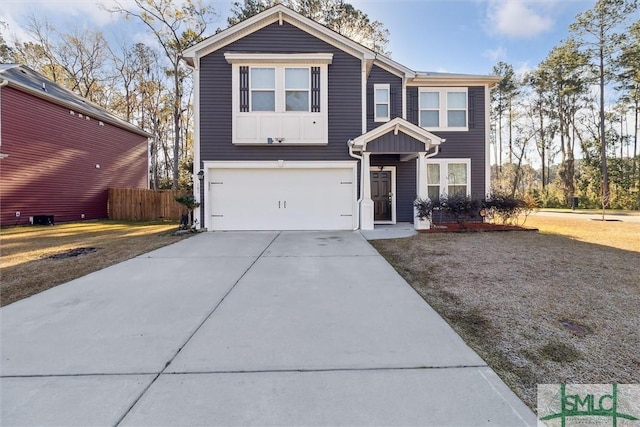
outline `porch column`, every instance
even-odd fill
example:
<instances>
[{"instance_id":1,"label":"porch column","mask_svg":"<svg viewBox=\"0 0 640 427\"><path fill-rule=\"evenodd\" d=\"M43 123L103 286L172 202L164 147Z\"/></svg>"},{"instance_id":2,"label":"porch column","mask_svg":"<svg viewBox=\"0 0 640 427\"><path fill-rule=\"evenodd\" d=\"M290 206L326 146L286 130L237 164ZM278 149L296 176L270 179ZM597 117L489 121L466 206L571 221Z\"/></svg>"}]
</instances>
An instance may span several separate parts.
<instances>
[{"instance_id":1,"label":"porch column","mask_svg":"<svg viewBox=\"0 0 640 427\"><path fill-rule=\"evenodd\" d=\"M425 200L428 196L427 185L427 181L426 152L419 152L417 162L417 191L416 191L418 198ZM428 219L420 220L417 216L417 210L414 206L414 228L418 230L419 229L430 229L430 222Z\"/></svg>"},{"instance_id":2,"label":"porch column","mask_svg":"<svg viewBox=\"0 0 640 427\"><path fill-rule=\"evenodd\" d=\"M362 230L374 230L374 206L371 197L370 167L370 152L363 152L362 169L361 178L363 181L363 197L361 202L360 211L361 218L360 219L360 226Z\"/></svg>"}]
</instances>

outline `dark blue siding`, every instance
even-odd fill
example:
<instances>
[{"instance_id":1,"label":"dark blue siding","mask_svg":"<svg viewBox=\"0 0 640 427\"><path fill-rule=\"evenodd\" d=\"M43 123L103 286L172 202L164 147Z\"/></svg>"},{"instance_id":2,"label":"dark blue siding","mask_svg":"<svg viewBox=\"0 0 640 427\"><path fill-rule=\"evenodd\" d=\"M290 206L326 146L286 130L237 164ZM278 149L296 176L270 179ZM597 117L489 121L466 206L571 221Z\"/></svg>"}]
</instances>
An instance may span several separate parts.
<instances>
[{"instance_id":1,"label":"dark blue siding","mask_svg":"<svg viewBox=\"0 0 640 427\"><path fill-rule=\"evenodd\" d=\"M374 65L371 70L367 80L367 132L383 124L383 122L374 122L374 84L389 84L391 93L390 114L390 118L402 117L402 79L396 75L389 72L379 67Z\"/></svg>"},{"instance_id":2,"label":"dark blue siding","mask_svg":"<svg viewBox=\"0 0 640 427\"><path fill-rule=\"evenodd\" d=\"M367 151L376 153L413 153L425 151L425 144L420 141L401 132L396 135L391 131L367 143Z\"/></svg>"},{"instance_id":3,"label":"dark blue siding","mask_svg":"<svg viewBox=\"0 0 640 427\"><path fill-rule=\"evenodd\" d=\"M360 135L362 126L361 93L361 61L346 53L285 22L281 25L274 23L202 58L200 64L200 119L201 161L214 160L353 160L348 154L347 141ZM333 62L328 67L328 146L236 146L232 144L232 69L223 56L225 52L276 53L333 53Z\"/></svg>"},{"instance_id":4,"label":"dark blue siding","mask_svg":"<svg viewBox=\"0 0 640 427\"><path fill-rule=\"evenodd\" d=\"M485 128L484 87L468 87L469 118L470 126L468 132L450 132L432 131L436 135L447 140L440 147L440 153L434 158L471 158L471 194L475 197L484 197L488 191L485 187L485 168L486 162L485 139ZM407 113L408 119L417 125L417 113L416 113L418 92L418 87L407 87Z\"/></svg>"}]
</instances>

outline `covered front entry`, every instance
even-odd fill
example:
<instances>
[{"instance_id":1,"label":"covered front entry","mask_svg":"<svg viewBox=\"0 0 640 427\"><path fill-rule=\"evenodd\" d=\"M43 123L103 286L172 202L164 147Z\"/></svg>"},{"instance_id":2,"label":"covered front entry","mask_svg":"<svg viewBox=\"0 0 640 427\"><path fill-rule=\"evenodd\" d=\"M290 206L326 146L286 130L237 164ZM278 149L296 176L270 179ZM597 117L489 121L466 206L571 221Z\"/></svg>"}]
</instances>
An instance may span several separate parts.
<instances>
[{"instance_id":1,"label":"covered front entry","mask_svg":"<svg viewBox=\"0 0 640 427\"><path fill-rule=\"evenodd\" d=\"M396 118L350 141L351 152L359 152L362 158L360 217L360 229L371 230L376 223L395 223L399 221L413 222L416 228L428 227L429 224L416 220L413 205L415 198L427 198L426 158L437 155L443 139L401 118Z\"/></svg>"},{"instance_id":2,"label":"covered front entry","mask_svg":"<svg viewBox=\"0 0 640 427\"><path fill-rule=\"evenodd\" d=\"M374 206L374 221L377 223L395 223L396 218L395 203L396 192L395 189L395 167L380 166L378 167L372 167L370 171L371 191L371 196Z\"/></svg>"},{"instance_id":3,"label":"covered front entry","mask_svg":"<svg viewBox=\"0 0 640 427\"><path fill-rule=\"evenodd\" d=\"M208 199L204 205L208 207L208 216L205 220L208 229L217 231L222 230L350 230L354 228L355 192L355 162L277 162L245 162L238 164L231 162L205 163L208 188Z\"/></svg>"}]
</instances>

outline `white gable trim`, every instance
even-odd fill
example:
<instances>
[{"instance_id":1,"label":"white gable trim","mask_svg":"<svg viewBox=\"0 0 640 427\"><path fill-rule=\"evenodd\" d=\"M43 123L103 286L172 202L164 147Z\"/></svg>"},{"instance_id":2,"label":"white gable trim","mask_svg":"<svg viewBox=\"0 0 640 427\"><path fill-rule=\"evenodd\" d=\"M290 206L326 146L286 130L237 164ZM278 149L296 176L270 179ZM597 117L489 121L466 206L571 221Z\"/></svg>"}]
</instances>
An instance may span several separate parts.
<instances>
[{"instance_id":1,"label":"white gable trim","mask_svg":"<svg viewBox=\"0 0 640 427\"><path fill-rule=\"evenodd\" d=\"M368 143L392 131L396 134L402 132L411 137L425 143L425 152L435 146L438 146L446 141L446 140L404 119L398 117L352 140L351 142L356 150L365 151Z\"/></svg>"},{"instance_id":2,"label":"white gable trim","mask_svg":"<svg viewBox=\"0 0 640 427\"><path fill-rule=\"evenodd\" d=\"M274 63L315 65L318 64L331 64L333 59L333 53L315 53L293 54L281 54L259 53L242 53L226 52L224 55L228 63L241 65L246 64L267 63L274 64Z\"/></svg>"},{"instance_id":3,"label":"white gable trim","mask_svg":"<svg viewBox=\"0 0 640 427\"><path fill-rule=\"evenodd\" d=\"M240 23L206 39L192 47L184 51L183 56L189 65L193 66L196 59L207 55L250 34L276 22L286 22L308 33L333 46L363 60L375 60L378 65L383 66L389 71L400 76L414 77L416 72L386 57L377 53L330 29L284 6L279 4L256 15Z\"/></svg>"}]
</instances>

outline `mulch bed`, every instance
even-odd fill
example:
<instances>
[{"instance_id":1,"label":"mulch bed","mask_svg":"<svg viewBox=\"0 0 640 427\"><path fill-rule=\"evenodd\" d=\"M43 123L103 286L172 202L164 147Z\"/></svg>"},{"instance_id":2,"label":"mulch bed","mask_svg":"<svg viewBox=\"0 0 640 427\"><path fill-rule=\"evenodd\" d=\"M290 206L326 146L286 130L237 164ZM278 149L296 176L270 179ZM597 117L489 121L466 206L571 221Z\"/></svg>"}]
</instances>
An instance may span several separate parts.
<instances>
[{"instance_id":1,"label":"mulch bed","mask_svg":"<svg viewBox=\"0 0 640 427\"><path fill-rule=\"evenodd\" d=\"M444 223L437 223L432 224L432 228L418 231L424 233L437 233L460 232L484 232L507 231L538 231L538 229L514 225L508 225L479 222L467 222L462 226L456 222L448 222Z\"/></svg>"},{"instance_id":2,"label":"mulch bed","mask_svg":"<svg viewBox=\"0 0 640 427\"><path fill-rule=\"evenodd\" d=\"M63 259L75 257L92 253L97 251L99 249L92 247L86 248L82 247L73 249L60 253L52 255L47 258L52 259Z\"/></svg>"}]
</instances>

